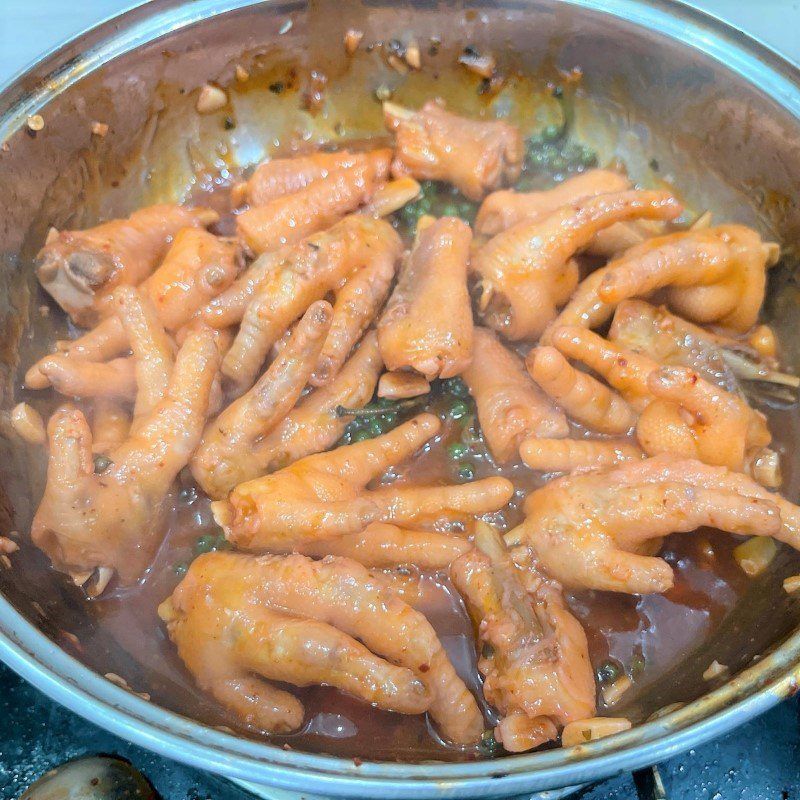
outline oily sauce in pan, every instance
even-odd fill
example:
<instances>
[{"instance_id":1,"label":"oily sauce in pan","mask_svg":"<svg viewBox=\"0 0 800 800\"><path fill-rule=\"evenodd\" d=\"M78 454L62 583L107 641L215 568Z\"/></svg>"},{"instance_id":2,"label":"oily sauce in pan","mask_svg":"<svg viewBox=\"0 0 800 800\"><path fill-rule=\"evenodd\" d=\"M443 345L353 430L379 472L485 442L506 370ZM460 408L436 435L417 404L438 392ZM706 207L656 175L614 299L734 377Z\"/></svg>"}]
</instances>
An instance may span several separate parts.
<instances>
[{"instance_id":1,"label":"oily sauce in pan","mask_svg":"<svg viewBox=\"0 0 800 800\"><path fill-rule=\"evenodd\" d=\"M709 530L669 536L661 552L675 571L675 586L665 593L639 596L590 591L567 594L568 604L585 629L600 692L598 714L642 720L667 703L686 701L703 692L702 672L716 655L710 651L692 663L746 593L759 591L759 580L747 578L732 555L739 538ZM153 700L244 735L258 736L200 692L182 665L158 618L157 607L172 593L196 554L228 546L213 519L208 500L185 469L180 477L167 534L155 560L142 581L128 588L115 588L91 602L98 627L134 658L137 674L145 676ZM359 758L411 761L437 760L446 761L471 760L498 754L492 743L460 748L442 741L424 715L400 715L377 710L332 688L290 688L306 708L305 726L294 734L269 736L271 742L300 750ZM506 509L486 519L504 532L521 522L523 497L545 481L519 463L501 467L493 462L483 441L473 403L458 380L434 382L432 393L401 408L401 420L428 409L444 422L441 432L411 461L386 472L380 483L441 484L500 475L510 478L518 491ZM419 583L422 598L415 605L432 624L461 678L483 706L488 729L496 720L482 699L472 625L453 585L443 573L418 575L399 570L395 576L398 585ZM579 171L592 164L591 152L577 144L565 151L554 137L533 143L535 168L522 176L521 189L544 188L571 171ZM789 452L797 433L796 405L750 397L751 404L768 415L774 448L783 453L784 495L795 498L798 480ZM417 213L453 214L471 221L476 206L448 187L430 185ZM230 208L227 182L201 181L196 203L222 210ZM633 684L617 703L604 704L602 690L624 674ZM392 219L408 245L413 231L414 210L402 209ZM213 231L227 236L235 229L232 215L224 215ZM747 666L733 652L719 658L735 670ZM677 680L673 668L689 659L683 675ZM134 691L140 689L134 678L125 676ZM91 649L91 632L81 645ZM573 436L582 436L581 429L573 424ZM180 687L180 702L176 701L175 687Z\"/></svg>"}]
</instances>

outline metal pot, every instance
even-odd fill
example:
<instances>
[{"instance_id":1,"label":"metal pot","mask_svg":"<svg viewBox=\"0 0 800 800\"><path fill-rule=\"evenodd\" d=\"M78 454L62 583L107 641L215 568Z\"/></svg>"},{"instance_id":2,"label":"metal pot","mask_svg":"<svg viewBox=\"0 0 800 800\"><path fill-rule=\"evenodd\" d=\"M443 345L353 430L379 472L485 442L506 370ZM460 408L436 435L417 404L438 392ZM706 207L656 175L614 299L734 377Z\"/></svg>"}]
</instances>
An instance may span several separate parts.
<instances>
[{"instance_id":1,"label":"metal pot","mask_svg":"<svg viewBox=\"0 0 800 800\"><path fill-rule=\"evenodd\" d=\"M380 110L369 94L382 83L412 103L415 95L398 72L349 64L340 43L347 28L364 29L366 42L414 32L421 43L434 34L443 38L439 54L425 56L431 68L419 93L461 91L452 71L453 51L468 42L496 53L505 69L537 74L580 65L586 77L576 119L580 134L598 146L604 159L621 154L640 178L654 157L662 174L673 174L691 206L716 210L721 218L754 224L791 246L800 230L800 212L793 197L800 183L800 91L797 71L771 52L715 20L668 0L622 0L610 6L597 0L506 0L478 3L356 1L152 0L51 53L0 91L0 176L0 299L2 403L5 408L20 398L18 366L28 364L62 323L39 312L42 298L32 276L31 259L50 225L78 227L158 199L195 195L232 164L253 162L262 155L267 135L285 138L300 128L323 140L368 135L380 129ZM141 651L100 627L96 609L52 571L34 549L24 546L12 569L0 570L0 655L11 667L59 702L119 735L169 757L240 780L327 795L391 798L496 797L572 786L658 761L735 727L795 692L800 678L800 633L793 634L800 610L780 589L780 578L798 566L786 553L744 598L710 644L719 660L737 666L737 677L713 692L686 685L683 708L611 738L573 748L471 763L377 763L294 751L222 731L184 715L203 701L148 667L145 643ZM236 63L257 60L264 74L292 74L301 84L310 66L325 71L332 112L312 117L296 102L279 105L273 80L233 94L233 126L194 113L198 87L210 80L233 85ZM42 457L22 448L4 423L0 438L0 532L27 529L42 483ZM773 279L767 313L784 332L788 360L800 365L799 312L792 268L785 266ZM153 695L151 702L101 677L111 672L123 675L130 686ZM800 470L789 459L787 491L796 500ZM37 134L28 129L26 118L39 112L46 124ZM110 125L105 138L91 133L95 120ZM474 91L460 96L463 106L481 102ZM679 685L683 668L677 668L668 681ZM526 113L522 100L509 114Z\"/></svg>"}]
</instances>

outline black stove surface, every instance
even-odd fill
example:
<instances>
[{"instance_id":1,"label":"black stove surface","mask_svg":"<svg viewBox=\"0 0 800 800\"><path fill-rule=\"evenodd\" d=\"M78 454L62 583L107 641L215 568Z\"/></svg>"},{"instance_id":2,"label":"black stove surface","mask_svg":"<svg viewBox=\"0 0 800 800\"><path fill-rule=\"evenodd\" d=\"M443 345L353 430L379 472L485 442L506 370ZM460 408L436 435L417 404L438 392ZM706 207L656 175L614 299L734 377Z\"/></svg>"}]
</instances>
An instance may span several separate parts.
<instances>
[{"instance_id":1,"label":"black stove surface","mask_svg":"<svg viewBox=\"0 0 800 800\"><path fill-rule=\"evenodd\" d=\"M0 799L11 800L47 770L73 758L101 753L118 755L129 760L148 777L164 800L240 800L250 796L223 780L157 756L109 734L56 704L0 664ZM658 765L669 800L800 800L800 704L795 697L726 736ZM578 793L579 800L638 800L637 791L631 774L623 774Z\"/></svg>"}]
</instances>

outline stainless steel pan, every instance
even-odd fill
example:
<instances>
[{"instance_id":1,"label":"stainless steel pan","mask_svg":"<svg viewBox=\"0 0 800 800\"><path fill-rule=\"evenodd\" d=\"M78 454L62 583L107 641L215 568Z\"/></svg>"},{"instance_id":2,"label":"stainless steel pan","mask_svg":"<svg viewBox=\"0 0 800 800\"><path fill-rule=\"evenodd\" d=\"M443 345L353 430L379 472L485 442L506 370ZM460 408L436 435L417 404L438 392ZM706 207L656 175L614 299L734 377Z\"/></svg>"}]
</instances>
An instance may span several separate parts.
<instances>
[{"instance_id":1,"label":"stainless steel pan","mask_svg":"<svg viewBox=\"0 0 800 800\"><path fill-rule=\"evenodd\" d=\"M5 409L19 398L18 364L28 364L61 323L38 312L42 300L32 276L31 260L50 225L75 227L124 213L146 202L203 193L192 177L256 161L271 138L305 128L322 140L373 135L380 127L380 110L370 93L384 83L409 103L442 85L465 107L481 102L452 70L453 51L468 42L499 55L502 67L537 76L579 65L585 71L584 94L577 107L578 132L598 147L604 160L620 154L639 178L654 157L662 174L674 174L694 209L710 208L726 219L756 224L792 249L800 229L800 91L797 70L772 53L712 19L671 1L525 0L461 4L454 2L255 2L251 0L154 0L94 29L42 59L0 92L0 367L0 398ZM706 647L739 672L727 685L701 697L702 687L683 679L704 653L696 653L650 692L651 704L677 688L688 702L682 709L610 739L575 748L462 764L371 763L293 751L226 733L193 718L213 721L197 694L153 669L146 642L136 648L100 627L96 609L53 572L34 549L24 546L12 570L0 570L0 657L57 701L126 738L173 758L238 779L318 794L390 798L506 796L573 785L658 761L729 730L796 691L800 674L800 634L793 634L800 610L780 589L780 577L798 567L786 554L754 586ZM300 83L311 66L326 71L333 114L310 117L295 103L280 103L265 81L235 97L235 129L194 113L197 88L208 80L231 83L235 64L243 59L258 59L265 71L295 69ZM367 42L413 31L420 40L438 34L444 44L415 90L403 88L398 73L349 66L340 42L348 27L365 29ZM27 530L42 481L42 459L23 450L4 425L0 439L0 531ZM772 284L767 313L783 332L790 361L800 365L798 298L791 251ZM152 696L149 702L101 677L107 671L123 675L131 686ZM800 476L797 459L788 459L788 493L796 501ZM517 95L511 114L545 112ZM33 113L42 113L46 126L34 136L24 123ZM102 139L90 133L93 120L109 124L111 133Z\"/></svg>"}]
</instances>

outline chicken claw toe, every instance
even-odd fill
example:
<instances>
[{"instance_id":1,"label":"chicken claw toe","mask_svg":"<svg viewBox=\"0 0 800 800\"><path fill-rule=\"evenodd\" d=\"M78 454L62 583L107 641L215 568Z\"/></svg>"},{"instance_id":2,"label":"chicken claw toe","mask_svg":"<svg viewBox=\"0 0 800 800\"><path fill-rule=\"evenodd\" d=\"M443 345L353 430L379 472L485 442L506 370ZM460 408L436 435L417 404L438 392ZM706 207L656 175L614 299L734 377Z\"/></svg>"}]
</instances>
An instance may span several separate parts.
<instances>
[{"instance_id":1,"label":"chicken claw toe","mask_svg":"<svg viewBox=\"0 0 800 800\"><path fill-rule=\"evenodd\" d=\"M82 572L100 567L115 568L123 584L133 583L146 568L164 533L172 483L189 459L200 438L219 361L219 353L212 330L203 328L190 331L179 351L163 398L145 415L140 417L127 439L107 453L107 466L102 472L94 473L91 432L82 411L66 405L55 412L48 426L49 456L46 487L32 524L32 540L48 554L56 567L64 572Z\"/></svg>"},{"instance_id":2,"label":"chicken claw toe","mask_svg":"<svg viewBox=\"0 0 800 800\"><path fill-rule=\"evenodd\" d=\"M435 570L445 568L455 559L471 548L467 540L458 536L427 531L402 529L392 524L384 523L372 523L361 532L302 545L296 550L304 555L316 557L331 555L353 559L367 567L383 569L404 566Z\"/></svg>"},{"instance_id":3,"label":"chicken claw toe","mask_svg":"<svg viewBox=\"0 0 800 800\"><path fill-rule=\"evenodd\" d=\"M675 532L689 532L705 525L736 534L769 536L786 541L800 550L798 527L800 509L764 489L747 476L671 455L629 462L615 469L562 477L529 494L525 504L526 521L506 535L508 545L530 545L546 571L567 586L633 593L664 592L673 585L672 570L664 560L645 554L647 543Z\"/></svg>"},{"instance_id":4,"label":"chicken claw toe","mask_svg":"<svg viewBox=\"0 0 800 800\"><path fill-rule=\"evenodd\" d=\"M473 322L467 283L467 265L472 234L468 225L458 218L444 217L433 222L420 235L411 253L401 268L398 280L377 327L379 344L385 365L391 371L410 369L422 374L427 381L455 376L472 362Z\"/></svg>"},{"instance_id":5,"label":"chicken claw toe","mask_svg":"<svg viewBox=\"0 0 800 800\"><path fill-rule=\"evenodd\" d=\"M535 384L526 372L519 357L500 342L493 332L477 326L474 332L474 357L472 363L463 373L463 377L476 403L480 425L494 459L499 462L507 462L516 458L520 443L528 437L537 436L559 438L568 435L569 429L566 417Z\"/></svg>"},{"instance_id":6,"label":"chicken claw toe","mask_svg":"<svg viewBox=\"0 0 800 800\"><path fill-rule=\"evenodd\" d=\"M251 675L241 675L234 673L230 675L221 675L206 681L198 681L201 688L208 689L218 702L229 709L247 725L260 731L276 733L289 733L301 727L304 717L304 709L300 701L288 692L272 686L265 681Z\"/></svg>"},{"instance_id":7,"label":"chicken claw toe","mask_svg":"<svg viewBox=\"0 0 800 800\"><path fill-rule=\"evenodd\" d=\"M298 618L264 608L250 611L246 625L240 617L230 624L228 633L233 639L232 653L240 665L269 679L300 686L327 684L352 694L377 707L406 714L417 714L426 712L430 703L428 691L411 670L391 664L376 656L352 637L324 622Z\"/></svg>"},{"instance_id":8,"label":"chicken claw toe","mask_svg":"<svg viewBox=\"0 0 800 800\"><path fill-rule=\"evenodd\" d=\"M125 401L135 399L137 390L135 365L133 359L127 357L114 359L101 363L78 360L65 354L57 353L43 358L28 370L25 376L25 386L32 389L42 389L50 386L56 391L66 396L85 398L104 398Z\"/></svg>"},{"instance_id":9,"label":"chicken claw toe","mask_svg":"<svg viewBox=\"0 0 800 800\"><path fill-rule=\"evenodd\" d=\"M118 285L138 285L156 268L176 233L183 228L209 225L217 221L219 215L208 209L190 209L177 205L163 204L140 209L126 219L113 220L87 230L61 232L48 239L38 256L37 274L42 285L78 325L90 326L109 313L110 294Z\"/></svg>"},{"instance_id":10,"label":"chicken claw toe","mask_svg":"<svg viewBox=\"0 0 800 800\"><path fill-rule=\"evenodd\" d=\"M547 473L554 472L578 472L601 469L619 464L629 460L640 459L645 455L638 447L624 440L599 440L547 439L533 437L524 441L520 447L520 455L525 465L534 470Z\"/></svg>"},{"instance_id":11,"label":"chicken claw toe","mask_svg":"<svg viewBox=\"0 0 800 800\"><path fill-rule=\"evenodd\" d=\"M133 353L137 388L133 416L135 428L138 420L150 413L166 392L174 362L173 344L160 322L155 306L144 293L132 287L123 286L116 289L112 295L114 309L122 325Z\"/></svg>"},{"instance_id":12,"label":"chicken claw toe","mask_svg":"<svg viewBox=\"0 0 800 800\"><path fill-rule=\"evenodd\" d=\"M745 466L747 453L770 444L771 438L764 416L750 407L745 400L704 380L692 369L681 367L664 367L648 376L648 385L656 400L645 409L637 425L637 437L644 450L650 455L667 452L691 456L712 465L718 465L742 472Z\"/></svg>"},{"instance_id":13,"label":"chicken claw toe","mask_svg":"<svg viewBox=\"0 0 800 800\"><path fill-rule=\"evenodd\" d=\"M213 503L212 510L226 537L239 548L259 550L292 546L359 532L372 522L390 522L401 525L411 525L445 516L461 517L499 510L509 501L514 489L506 478L493 478L455 486L394 486L367 490L366 485L389 467L409 457L440 429L439 419L431 414L421 414L382 436L304 458L277 472L237 486L226 500Z\"/></svg>"},{"instance_id":14,"label":"chicken claw toe","mask_svg":"<svg viewBox=\"0 0 800 800\"><path fill-rule=\"evenodd\" d=\"M340 439L352 417L340 412L342 407L352 410L362 408L373 396L382 366L375 331L369 331L331 382L307 394L274 429L255 444L248 458L237 462L238 481L250 480L260 474L282 468L306 456L326 450L334 445Z\"/></svg>"},{"instance_id":15,"label":"chicken claw toe","mask_svg":"<svg viewBox=\"0 0 800 800\"><path fill-rule=\"evenodd\" d=\"M299 397L315 365L331 325L332 308L326 301L319 301L311 305L292 333L286 345L251 389L232 403L205 428L202 441L192 459L191 466L194 477L211 498L222 498L238 483L249 478L259 469L253 452L257 444L285 418Z\"/></svg>"},{"instance_id":16,"label":"chicken claw toe","mask_svg":"<svg viewBox=\"0 0 800 800\"><path fill-rule=\"evenodd\" d=\"M573 419L596 432L610 434L625 434L636 424L636 413L620 395L591 376L574 368L560 352L552 347L537 347L530 351L526 359L526 365L531 376L538 386Z\"/></svg>"},{"instance_id":17,"label":"chicken claw toe","mask_svg":"<svg viewBox=\"0 0 800 800\"><path fill-rule=\"evenodd\" d=\"M493 478L455 486L393 486L367 490L366 485L389 467L406 459L439 431L439 419L431 414L422 414L383 435L363 442L306 457L275 473L238 485L225 500L212 504L212 512L230 541L240 548L258 550L288 547L359 532L371 523L380 521L406 525L453 516L460 517L500 510L513 495L513 485L505 478Z\"/></svg>"},{"instance_id":18,"label":"chicken claw toe","mask_svg":"<svg viewBox=\"0 0 800 800\"><path fill-rule=\"evenodd\" d=\"M384 252L376 252L373 261L359 270L337 291L333 308L333 319L328 335L320 353L310 383L314 386L328 385L338 374L353 348L377 315L387 296L395 273L396 254L393 248L389 248Z\"/></svg>"},{"instance_id":19,"label":"chicken claw toe","mask_svg":"<svg viewBox=\"0 0 800 800\"><path fill-rule=\"evenodd\" d=\"M393 103L384 103L384 115L387 128L396 132L396 149L391 171L396 178L408 174L420 180L443 180L454 184L464 195L473 200L480 200L487 191L498 188L505 182L512 182L519 176L524 154L522 138L518 129L506 122L498 120L488 121L467 119L449 112L431 100L415 113Z\"/></svg>"},{"instance_id":20,"label":"chicken claw toe","mask_svg":"<svg viewBox=\"0 0 800 800\"><path fill-rule=\"evenodd\" d=\"M569 611L558 584L544 576L534 562L522 567L514 563L499 534L487 524L479 522L476 526L475 548L451 564L450 575L465 601L476 627L479 643L483 645L478 667L484 678L484 695L503 717L495 730L495 737L511 752L523 752L557 737L560 728L572 721L590 716L595 712L595 686L586 637L580 624Z\"/></svg>"},{"instance_id":21,"label":"chicken claw toe","mask_svg":"<svg viewBox=\"0 0 800 800\"><path fill-rule=\"evenodd\" d=\"M398 235L387 222L353 214L327 230L309 237L283 252L280 258L262 269L258 261L225 293L208 306L206 312L217 321L210 323L218 326L228 320L227 324L241 320L240 328L223 361L222 371L241 395L252 385L270 349L291 325L314 301L324 299L328 292L337 290L352 275L365 266L374 265L377 259L394 261L399 255L402 246Z\"/></svg>"},{"instance_id":22,"label":"chicken claw toe","mask_svg":"<svg viewBox=\"0 0 800 800\"><path fill-rule=\"evenodd\" d=\"M724 225L704 230L694 230L655 239L626 254L621 264L607 270L599 289L600 300L613 305L628 297L645 296L657 288L668 287L668 304L679 314L698 323L713 323L739 331L746 331L755 324L764 298L767 270L774 262L774 245L763 242L756 231L741 225Z\"/></svg>"},{"instance_id":23,"label":"chicken claw toe","mask_svg":"<svg viewBox=\"0 0 800 800\"><path fill-rule=\"evenodd\" d=\"M274 250L283 245L295 243L309 235L327 228L369 200L388 169L388 151L373 151L376 155L346 168L334 168L326 174L294 192L269 199L262 205L255 205L236 216L237 233L250 251L257 255Z\"/></svg>"},{"instance_id":24,"label":"chicken claw toe","mask_svg":"<svg viewBox=\"0 0 800 800\"><path fill-rule=\"evenodd\" d=\"M139 287L145 296L155 305L160 322L168 332L173 333L186 324L198 310L232 283L239 270L240 263L238 249L233 241L215 236L204 229L190 227L179 230L161 264ZM125 353L130 347L121 321L116 314L105 318L93 328L76 339L59 342L59 349L74 358L92 361L104 361Z\"/></svg>"},{"instance_id":25,"label":"chicken claw toe","mask_svg":"<svg viewBox=\"0 0 800 800\"><path fill-rule=\"evenodd\" d=\"M578 269L573 257L590 243L597 233L620 221L640 219L673 219L681 212L681 205L668 192L648 192L626 191L585 198L557 209L540 219L519 222L493 238L475 254L471 266L480 277L484 295L489 297L481 302L484 318L491 327L513 340L539 337L556 316L558 307L568 302L578 282Z\"/></svg>"},{"instance_id":26,"label":"chicken claw toe","mask_svg":"<svg viewBox=\"0 0 800 800\"><path fill-rule=\"evenodd\" d=\"M201 686L213 685L217 675L252 675L300 686L327 683L386 709L414 715L428 710L445 737L457 743L475 743L482 733L483 721L474 699L456 673L434 631L426 619L355 561L332 557L317 562L300 555L256 557L218 551L197 558L169 601L163 603L160 612L183 660ZM225 697L216 696L239 713L247 708L233 687ZM286 729L297 717L279 719Z\"/></svg>"},{"instance_id":27,"label":"chicken claw toe","mask_svg":"<svg viewBox=\"0 0 800 800\"><path fill-rule=\"evenodd\" d=\"M232 200L235 205L246 203L251 206L261 206L279 197L295 193L315 182L325 178L333 171L362 169L369 164L376 166L377 178L383 181L388 175L391 152L385 148L370 152L364 153L356 153L345 150L330 152L316 152L308 155L285 158L272 158L258 165L248 180L232 186Z\"/></svg>"}]
</instances>

